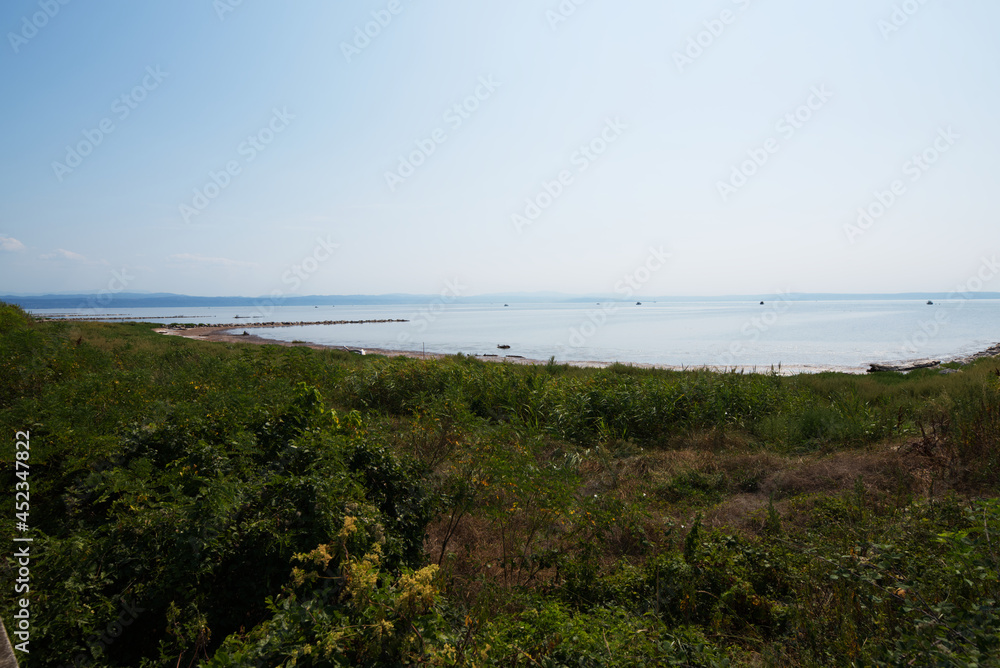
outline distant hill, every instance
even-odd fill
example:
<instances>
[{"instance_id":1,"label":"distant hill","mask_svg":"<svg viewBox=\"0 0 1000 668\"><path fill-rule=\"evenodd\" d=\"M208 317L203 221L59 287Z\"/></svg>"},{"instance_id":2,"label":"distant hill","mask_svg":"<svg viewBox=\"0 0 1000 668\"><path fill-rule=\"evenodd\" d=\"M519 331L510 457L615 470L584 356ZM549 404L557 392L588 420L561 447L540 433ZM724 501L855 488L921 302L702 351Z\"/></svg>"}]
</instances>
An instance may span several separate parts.
<instances>
[{"instance_id":1,"label":"distant hill","mask_svg":"<svg viewBox=\"0 0 1000 668\"><path fill-rule=\"evenodd\" d=\"M371 305L388 304L423 303L437 297L431 296L409 295L297 296L274 297L270 296L252 297L230 296L211 297L183 295L168 293L119 293L112 295L75 294L57 294L26 296L0 296L0 301L16 304L26 309L67 309L97 307L102 308L169 308L192 307L218 307L272 305L298 306L367 304Z\"/></svg>"},{"instance_id":2,"label":"distant hill","mask_svg":"<svg viewBox=\"0 0 1000 668\"><path fill-rule=\"evenodd\" d=\"M169 293L120 293L103 295L83 294L0 295L0 301L15 304L28 309L133 308L223 307L268 305L309 306L423 304L441 301L442 296L397 293L377 295L320 295L275 297L267 296L256 297L224 296L213 297L184 295ZM640 300L646 302L756 301L903 300L943 300L958 298L954 293L928 292L860 294L844 293L809 293L707 296L634 296L627 299L618 294L575 295L554 292L495 293L443 299L447 303L481 304L518 303L584 303ZM968 294L969 299L1000 299L1000 292L981 292Z\"/></svg>"}]
</instances>

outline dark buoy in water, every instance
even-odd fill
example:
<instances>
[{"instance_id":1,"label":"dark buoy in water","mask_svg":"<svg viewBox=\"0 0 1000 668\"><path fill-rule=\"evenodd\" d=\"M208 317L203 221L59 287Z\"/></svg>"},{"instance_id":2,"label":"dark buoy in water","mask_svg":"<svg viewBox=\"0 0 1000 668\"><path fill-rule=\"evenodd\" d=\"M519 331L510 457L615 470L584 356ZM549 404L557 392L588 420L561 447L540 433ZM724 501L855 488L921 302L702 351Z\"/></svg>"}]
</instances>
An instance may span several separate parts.
<instances>
[{"instance_id":1,"label":"dark buoy in water","mask_svg":"<svg viewBox=\"0 0 1000 668\"><path fill-rule=\"evenodd\" d=\"M764 300L760 301L760 305L764 305L764 301L762 301Z\"/></svg>"}]
</instances>

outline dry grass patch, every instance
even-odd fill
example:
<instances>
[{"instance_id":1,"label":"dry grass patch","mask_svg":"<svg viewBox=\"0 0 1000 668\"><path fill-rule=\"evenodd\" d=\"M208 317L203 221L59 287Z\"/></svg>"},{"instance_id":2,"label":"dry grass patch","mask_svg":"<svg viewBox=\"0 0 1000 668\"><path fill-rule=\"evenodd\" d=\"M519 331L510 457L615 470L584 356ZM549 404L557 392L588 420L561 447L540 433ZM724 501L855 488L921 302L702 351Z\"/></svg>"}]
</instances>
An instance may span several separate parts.
<instances>
[{"instance_id":1,"label":"dry grass patch","mask_svg":"<svg viewBox=\"0 0 1000 668\"><path fill-rule=\"evenodd\" d=\"M703 523L706 527L717 528L722 528L746 535L758 535L763 531L765 523L764 515L769 503L769 498L761 494L737 494L728 498L708 511L703 518ZM783 503L775 503L775 507L779 514L783 514Z\"/></svg>"},{"instance_id":2,"label":"dry grass patch","mask_svg":"<svg viewBox=\"0 0 1000 668\"><path fill-rule=\"evenodd\" d=\"M715 451L699 448L650 451L630 460L622 469L620 476L629 498L636 499L646 493L663 504L665 513L680 516L690 515L692 509L704 508L705 525L715 527L727 527L740 532L755 534L763 529L767 505L773 501L780 515L790 512L788 500L808 495L856 492L859 484L870 494L880 497L919 494L925 491L920 472L928 466L926 460L889 448L796 456L786 456L771 452L726 449Z\"/></svg>"},{"instance_id":3,"label":"dry grass patch","mask_svg":"<svg viewBox=\"0 0 1000 668\"><path fill-rule=\"evenodd\" d=\"M756 455L744 460L736 469L766 467L770 470L762 478L757 489L752 492L733 494L706 512L706 524L710 526L727 527L744 533L758 534L764 529L767 506L773 501L775 509L782 518L789 517L796 499L823 494L834 496L850 492L855 494L860 486L867 495L880 498L920 493L923 487L919 478L920 462L904 457L899 451L843 451L830 455L813 455L801 457L782 457L771 454Z\"/></svg>"},{"instance_id":4,"label":"dry grass patch","mask_svg":"<svg viewBox=\"0 0 1000 668\"><path fill-rule=\"evenodd\" d=\"M822 492L831 493L854 489L857 480L862 480L867 491L895 492L903 482L908 488L913 482L908 470L907 462L896 452L883 452L852 451L835 453L831 455L799 458L798 462L790 462L763 479L760 489L762 494L779 499Z\"/></svg>"}]
</instances>

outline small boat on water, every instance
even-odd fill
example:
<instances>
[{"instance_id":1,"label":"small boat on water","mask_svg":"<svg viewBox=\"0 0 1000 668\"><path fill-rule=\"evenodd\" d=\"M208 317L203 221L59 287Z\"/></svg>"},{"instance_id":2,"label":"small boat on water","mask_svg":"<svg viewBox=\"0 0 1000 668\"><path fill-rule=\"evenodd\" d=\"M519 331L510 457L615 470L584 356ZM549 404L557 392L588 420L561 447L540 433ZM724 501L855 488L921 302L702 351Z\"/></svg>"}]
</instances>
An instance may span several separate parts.
<instances>
[{"instance_id":1,"label":"small boat on water","mask_svg":"<svg viewBox=\"0 0 1000 668\"><path fill-rule=\"evenodd\" d=\"M933 305L933 302L930 300L929 300L925 303L928 305Z\"/></svg>"},{"instance_id":2,"label":"small boat on water","mask_svg":"<svg viewBox=\"0 0 1000 668\"><path fill-rule=\"evenodd\" d=\"M638 305L642 305L643 304L639 301L636 302L637 307Z\"/></svg>"},{"instance_id":3,"label":"small boat on water","mask_svg":"<svg viewBox=\"0 0 1000 668\"><path fill-rule=\"evenodd\" d=\"M504 344L500 344L496 347L499 349L510 349L511 346L509 345Z\"/></svg>"}]
</instances>

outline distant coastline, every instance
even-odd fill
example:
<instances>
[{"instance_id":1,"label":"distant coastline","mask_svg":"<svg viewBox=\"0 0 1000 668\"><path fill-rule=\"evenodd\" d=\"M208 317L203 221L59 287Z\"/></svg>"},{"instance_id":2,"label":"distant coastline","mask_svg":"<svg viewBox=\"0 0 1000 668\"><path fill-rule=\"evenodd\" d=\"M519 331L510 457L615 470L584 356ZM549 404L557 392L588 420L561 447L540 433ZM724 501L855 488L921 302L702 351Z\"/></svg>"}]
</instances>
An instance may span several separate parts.
<instances>
[{"instance_id":1,"label":"distant coastline","mask_svg":"<svg viewBox=\"0 0 1000 668\"><path fill-rule=\"evenodd\" d=\"M396 293L375 295L350 295L264 296L256 297L224 296L212 297L184 295L169 293L121 293L97 294L0 295L0 301L17 305L26 309L81 309L100 310L134 308L178 308L231 307L257 308L265 313L277 306L313 306L326 307L347 306L418 305L441 301L441 295ZM956 292L909 292L905 293L823 293L753 294L710 296L641 296L644 302L735 302L783 301L914 300L918 301L960 299L1000 299L1000 292L973 292L960 294ZM513 292L449 297L448 304L513 304L620 302L633 303L635 298L626 298L619 294L573 294L554 292Z\"/></svg>"}]
</instances>

